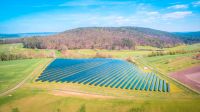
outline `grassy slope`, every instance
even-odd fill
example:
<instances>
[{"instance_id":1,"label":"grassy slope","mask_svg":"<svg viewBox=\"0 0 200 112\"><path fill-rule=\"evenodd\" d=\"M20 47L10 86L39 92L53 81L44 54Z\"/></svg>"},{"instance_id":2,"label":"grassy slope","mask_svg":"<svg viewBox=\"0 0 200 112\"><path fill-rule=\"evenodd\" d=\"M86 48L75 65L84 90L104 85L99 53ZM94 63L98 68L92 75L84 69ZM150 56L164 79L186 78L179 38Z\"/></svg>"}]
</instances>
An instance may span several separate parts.
<instances>
[{"instance_id":1,"label":"grassy slope","mask_svg":"<svg viewBox=\"0 0 200 112\"><path fill-rule=\"evenodd\" d=\"M197 112L200 110L199 103L200 105L200 100L198 99L143 99L136 99L138 98L132 99L110 99L86 98L81 98L77 96L57 96L50 94L47 93L47 91L43 91L35 89L31 89L27 88L25 89L21 89L14 93L13 96L7 96L3 98L0 98L1 101L5 101L10 102L7 105L0 103L0 111L5 112L3 111L10 112L16 108L21 112L39 112L37 111L46 112L60 112L67 112L65 111L74 112L82 112L80 108L84 106L86 111L87 112L186 112L190 111L193 112Z\"/></svg>"},{"instance_id":2,"label":"grassy slope","mask_svg":"<svg viewBox=\"0 0 200 112\"><path fill-rule=\"evenodd\" d=\"M196 43L198 44L186 45L182 45L170 48L163 48L163 49L150 46L137 46L136 49L139 50L150 50L152 51L157 50L162 50L169 51L173 50L171 51L176 50L193 50L200 49L200 43Z\"/></svg>"},{"instance_id":3,"label":"grassy slope","mask_svg":"<svg viewBox=\"0 0 200 112\"><path fill-rule=\"evenodd\" d=\"M155 68L158 69L166 74L168 74L168 73L183 69L188 67L191 66L195 65L200 64L200 60L198 60L194 59L195 55L199 53L200 52L188 52L190 53L182 54L168 55L160 56L148 57L145 55L141 56L140 59L143 63L149 64ZM189 51L200 50L200 44L195 44L191 45L183 45L171 48L163 48L164 51L171 51L182 50ZM156 50L158 49L153 47L147 46L139 46L138 48L142 49L151 50Z\"/></svg>"},{"instance_id":4,"label":"grassy slope","mask_svg":"<svg viewBox=\"0 0 200 112\"><path fill-rule=\"evenodd\" d=\"M58 50L54 50L38 49L31 49L23 48L23 45L21 44L0 44L0 53L9 52L18 54L23 53L25 53L29 55L33 55L35 54L37 58L37 55L48 54L52 52L56 52L55 53L57 57L61 57L78 58L87 58L94 57L98 51L98 53L101 53L110 55L115 58L125 58L129 56L134 56L147 55L147 54L152 52L150 51L141 51L125 50L101 50L85 49L69 50L67 51L67 55L65 55L61 54Z\"/></svg>"},{"instance_id":5,"label":"grassy slope","mask_svg":"<svg viewBox=\"0 0 200 112\"><path fill-rule=\"evenodd\" d=\"M163 48L166 50L193 50L200 49L200 44L198 42L197 44L187 45L181 45L176 47L170 48Z\"/></svg>"},{"instance_id":6,"label":"grassy slope","mask_svg":"<svg viewBox=\"0 0 200 112\"><path fill-rule=\"evenodd\" d=\"M174 72L175 71L186 68L186 67L191 66L197 64L199 64L200 62L200 60L197 60L192 57L197 53L187 53L189 54L185 54L169 55L161 56L151 57L147 57L143 58L148 62L146 63L151 63L151 65L160 70L166 73Z\"/></svg>"},{"instance_id":7,"label":"grassy slope","mask_svg":"<svg viewBox=\"0 0 200 112\"><path fill-rule=\"evenodd\" d=\"M65 111L76 112L80 111L82 106L82 110L84 110L84 104L86 112L114 112L112 111L121 112L132 112L136 111L153 112L158 112L160 111L165 112L178 111L185 112L189 111L196 112L200 111L199 107L200 103L199 96L194 95L186 93L183 91L175 91L169 94L158 93L150 92L141 92L125 90L117 89L105 88L86 86L75 84L71 84L37 83L29 81L22 87L16 91L10 96L6 96L0 97L0 112L8 111L13 111L17 109L21 112L33 112L37 111L48 112L50 111L55 112L61 110L61 112ZM76 97L71 95L65 96L56 96L51 94L51 91L47 90L51 88L52 89L58 88L56 89L66 89L79 90L94 93L92 92L108 95L113 95L117 97L125 97L122 99L110 99L88 98L89 97L84 98ZM128 56L141 56L142 54L146 55L150 51L119 51L97 50L71 50L71 52L87 55L95 55L97 52L101 52L111 54L116 57L120 58L124 58ZM161 63L161 66L173 66L183 64L184 61L177 61L180 59L176 59L181 56L186 57L190 57L195 54L184 54L182 55L164 56L154 57L150 57L142 58L149 62L155 65ZM25 69L30 69L26 75L31 73L31 71L37 67L37 64L27 67L25 62L21 63L25 60L17 60L20 62L14 64L18 65L19 63L23 64L21 66L27 68ZM167 63L170 65L162 65L162 61L166 59L167 59L174 60ZM19 66L14 65L15 69L9 69L9 68L13 66L5 67L13 72L17 71ZM12 61L7 61L8 65L13 65ZM190 66L192 64L184 64L184 67ZM179 64L172 64L175 60ZM166 67L161 68L167 72ZM45 62L40 61L40 64L45 64ZM40 71L36 71L39 73L42 69L40 66ZM179 66L175 69L175 70L180 69ZM21 72L15 72L19 75ZM25 49L20 47L19 47L19 49ZM126 96L133 96L130 98ZM188 62L192 59L190 58ZM31 107L32 108L26 108Z\"/></svg>"},{"instance_id":8,"label":"grassy slope","mask_svg":"<svg viewBox=\"0 0 200 112\"><path fill-rule=\"evenodd\" d=\"M161 77L163 77L163 74L165 79L171 82L171 87L173 90L178 92L180 90L176 87L178 87L184 90L189 92L188 89L182 86L178 83L174 81L167 77L169 73L174 72L178 70L184 69L188 67L198 65L200 64L200 60L198 60L194 59L194 56L199 53L198 52L194 52L192 53L180 54L172 55L168 55L160 56L150 57L144 56L139 58L139 62L142 62L144 68L144 65L148 65L152 67L155 70L160 72L158 73L162 73ZM164 48L165 51L169 51L182 50L189 51L200 50L200 44L195 44L191 45L183 45L172 48Z\"/></svg>"},{"instance_id":9,"label":"grassy slope","mask_svg":"<svg viewBox=\"0 0 200 112\"><path fill-rule=\"evenodd\" d=\"M45 63L50 59L26 59L24 60L20 60L4 61L0 61L0 92L2 92L12 87L21 81L32 72L35 68L41 64Z\"/></svg>"},{"instance_id":10,"label":"grassy slope","mask_svg":"<svg viewBox=\"0 0 200 112\"><path fill-rule=\"evenodd\" d=\"M29 57L40 57L44 55L44 54L48 55L52 53L53 52L55 52L56 57L57 56L61 55L59 54L61 53L55 50L41 49L31 49L23 48L23 45L20 43L16 44L0 44L0 53L6 53L8 52L16 54L20 54L29 55Z\"/></svg>"}]
</instances>

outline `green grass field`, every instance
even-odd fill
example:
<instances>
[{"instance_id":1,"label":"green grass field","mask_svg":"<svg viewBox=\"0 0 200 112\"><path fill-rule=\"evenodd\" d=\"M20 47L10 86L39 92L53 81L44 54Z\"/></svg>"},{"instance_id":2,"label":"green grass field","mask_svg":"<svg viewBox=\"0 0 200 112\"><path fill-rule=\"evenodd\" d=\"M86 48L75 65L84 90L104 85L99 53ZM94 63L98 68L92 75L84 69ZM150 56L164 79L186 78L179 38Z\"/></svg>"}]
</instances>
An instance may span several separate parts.
<instances>
[{"instance_id":1,"label":"green grass field","mask_svg":"<svg viewBox=\"0 0 200 112\"><path fill-rule=\"evenodd\" d=\"M0 44L0 53L8 52L15 53L24 53L32 55L36 54L39 55L48 54L52 52L55 52L56 57L61 57L78 58L88 58L93 57L97 54L95 53L101 53L110 55L114 58L126 58L130 56L136 56L134 57L142 56L146 56L150 53L152 53L152 51L160 50L162 49L154 47L148 46L138 46L137 45L136 50L109 50L91 49L81 49L69 50L67 51L67 55L63 55L60 51L56 50L40 49L31 49L23 48L23 45L19 43L20 44ZM183 49L187 51L199 50L200 48L200 44L194 44L192 45L183 45L171 48L163 48L162 50L166 51L170 51L181 50Z\"/></svg>"},{"instance_id":2,"label":"green grass field","mask_svg":"<svg viewBox=\"0 0 200 112\"><path fill-rule=\"evenodd\" d=\"M200 63L200 60L197 60L192 57L194 57L196 53L186 53L188 54L184 54L170 55L161 56L151 57L147 57L143 58L147 63L151 63L151 65L158 69L164 71L162 72L168 73L183 69L189 66L192 66Z\"/></svg>"},{"instance_id":3,"label":"green grass field","mask_svg":"<svg viewBox=\"0 0 200 112\"><path fill-rule=\"evenodd\" d=\"M26 59L24 60L20 60L4 61L0 61L0 92L2 92L9 88L11 88L21 81L22 80L28 75L38 66L43 63L44 63L50 59Z\"/></svg>"},{"instance_id":4,"label":"green grass field","mask_svg":"<svg viewBox=\"0 0 200 112\"><path fill-rule=\"evenodd\" d=\"M24 89L20 89L14 93L10 96L6 96L2 98L0 98L1 101L0 106L0 111L12 112L15 110L19 110L19 112L35 112L39 111L46 112L97 112L114 112L112 111L119 112L186 112L190 111L194 112L198 112L200 109L199 105L200 103L199 99L192 98L188 99L188 98L177 99L163 98L157 99L153 97L154 98L143 98L139 97L130 99L121 99L117 98L111 99L107 98L96 98L84 97L68 95L69 96L60 96L51 94L47 91L40 90L36 89L26 88Z\"/></svg>"},{"instance_id":5,"label":"green grass field","mask_svg":"<svg viewBox=\"0 0 200 112\"><path fill-rule=\"evenodd\" d=\"M43 58L41 59L27 59L7 61L0 61L0 93L9 89L13 87L30 75L31 77L21 86L12 92L6 95L0 97L0 112L38 112L36 111L45 112L114 112L166 112L200 112L200 96L192 92L189 92L175 84L171 83L171 92L169 93L147 92L135 91L102 87L89 86L80 84L67 83L63 83L33 82L37 77L52 59L47 59ZM153 51L147 51L139 50L133 51L123 50L119 51L103 50L96 50L84 49L82 50L68 50L72 54L76 54L76 57L91 57L98 52L105 53L111 55L115 58L126 58L130 56L135 57L137 61L141 61L148 64L152 65L154 67L158 68L166 75L171 72L186 68L200 63L192 57L197 53L192 53L172 55L168 55L152 57L146 57L147 54ZM8 52L4 49L9 49L9 52L13 52L20 53L24 51L36 53L44 52L48 52L55 51L57 57L63 57L59 51L53 50L47 50L29 49L23 48L22 44L14 44L10 45L9 44L5 45L0 45L0 52ZM194 45L190 45L185 48L189 50L198 49L199 43ZM146 65L138 65L142 68ZM143 45L138 48L143 49ZM63 93L64 90L67 93ZM72 93L69 91L75 91ZM169 48L171 50L174 48Z\"/></svg>"}]
</instances>

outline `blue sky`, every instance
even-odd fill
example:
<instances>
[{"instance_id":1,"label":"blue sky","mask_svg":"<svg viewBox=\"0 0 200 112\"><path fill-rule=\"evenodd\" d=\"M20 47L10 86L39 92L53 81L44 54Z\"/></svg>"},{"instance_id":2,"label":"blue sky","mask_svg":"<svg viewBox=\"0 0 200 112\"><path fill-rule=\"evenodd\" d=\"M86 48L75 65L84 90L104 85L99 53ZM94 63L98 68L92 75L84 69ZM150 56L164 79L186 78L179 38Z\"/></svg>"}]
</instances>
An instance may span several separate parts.
<instances>
[{"instance_id":1,"label":"blue sky","mask_svg":"<svg viewBox=\"0 0 200 112\"><path fill-rule=\"evenodd\" d=\"M103 26L136 26L153 28L155 29L173 32L188 31L200 31L200 0L0 0L0 33L15 33L38 32L55 32L66 31L64 30L80 27Z\"/></svg>"}]
</instances>

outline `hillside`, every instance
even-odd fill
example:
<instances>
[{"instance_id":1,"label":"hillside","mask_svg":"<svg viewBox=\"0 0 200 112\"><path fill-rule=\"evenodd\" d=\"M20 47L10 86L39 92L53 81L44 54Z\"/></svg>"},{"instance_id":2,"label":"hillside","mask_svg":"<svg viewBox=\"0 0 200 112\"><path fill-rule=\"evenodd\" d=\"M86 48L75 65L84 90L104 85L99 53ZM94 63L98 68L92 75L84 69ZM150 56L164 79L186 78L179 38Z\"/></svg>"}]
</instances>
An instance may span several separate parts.
<instances>
[{"instance_id":1,"label":"hillside","mask_svg":"<svg viewBox=\"0 0 200 112\"><path fill-rule=\"evenodd\" d=\"M188 44L199 43L200 41L200 31L196 31L198 32L174 32L175 36L176 34L178 38L182 40L186 43Z\"/></svg>"},{"instance_id":2,"label":"hillside","mask_svg":"<svg viewBox=\"0 0 200 112\"><path fill-rule=\"evenodd\" d=\"M87 49L135 49L136 44L137 45L144 45L153 46L161 48L166 47L172 47L184 43L173 34L168 32L156 30L148 28L136 27L82 27L84 28L79 28L65 31L55 35L47 36L44 38L31 38L23 39L23 44L24 42L25 47L32 48L63 49L78 49L82 48Z\"/></svg>"}]
</instances>

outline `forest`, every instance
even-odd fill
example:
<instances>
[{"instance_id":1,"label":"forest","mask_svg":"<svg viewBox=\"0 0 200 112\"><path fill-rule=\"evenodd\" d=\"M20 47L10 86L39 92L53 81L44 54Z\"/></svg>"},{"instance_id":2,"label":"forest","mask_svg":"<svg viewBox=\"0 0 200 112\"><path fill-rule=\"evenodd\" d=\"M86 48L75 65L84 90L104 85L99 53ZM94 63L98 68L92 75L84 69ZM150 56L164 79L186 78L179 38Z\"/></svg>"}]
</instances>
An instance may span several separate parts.
<instances>
[{"instance_id":1,"label":"forest","mask_svg":"<svg viewBox=\"0 0 200 112\"><path fill-rule=\"evenodd\" d=\"M136 46L151 46L161 48L165 48L174 47L183 44L189 44L196 43L200 42L199 38L198 37L200 36L198 32L184 33L172 33L153 29L140 27L81 27L83 28L78 28L69 30L51 35L43 36L37 36L22 38L2 39L1 38L0 43L23 43L24 47L27 48L49 49L65 50L70 49L97 49L118 50L134 50Z\"/></svg>"}]
</instances>

